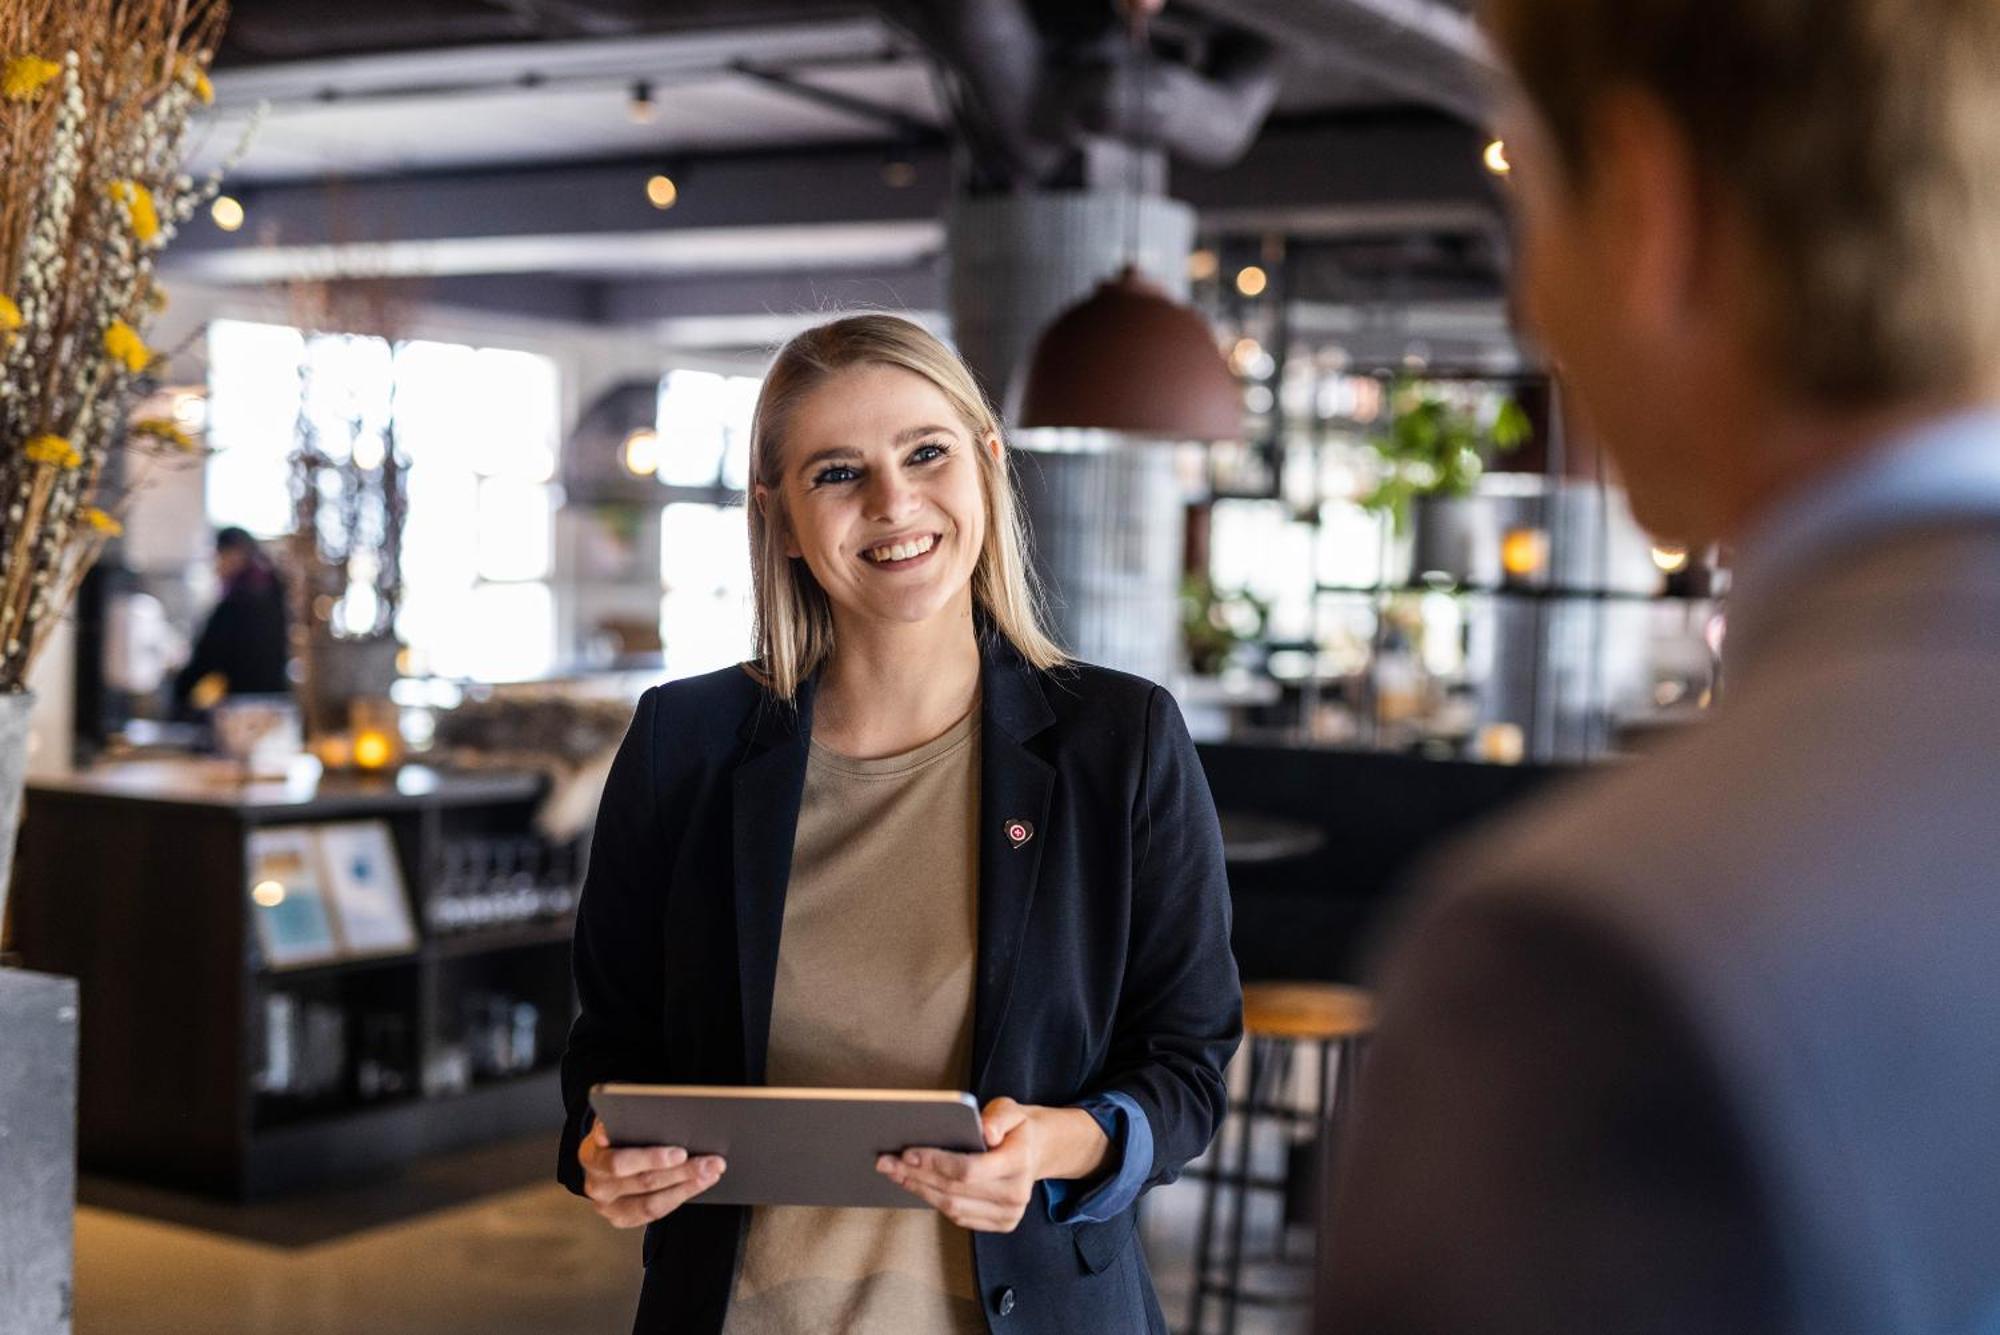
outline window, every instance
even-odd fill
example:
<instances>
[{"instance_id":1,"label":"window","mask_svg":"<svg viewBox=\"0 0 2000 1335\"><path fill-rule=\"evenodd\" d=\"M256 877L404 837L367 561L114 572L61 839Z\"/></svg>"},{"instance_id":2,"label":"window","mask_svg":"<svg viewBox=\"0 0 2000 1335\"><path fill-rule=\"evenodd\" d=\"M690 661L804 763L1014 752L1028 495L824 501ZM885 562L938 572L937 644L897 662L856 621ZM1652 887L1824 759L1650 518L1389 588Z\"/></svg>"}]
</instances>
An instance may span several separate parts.
<instances>
[{"instance_id":1,"label":"window","mask_svg":"<svg viewBox=\"0 0 2000 1335\"><path fill-rule=\"evenodd\" d=\"M213 525L236 524L266 538L291 530L290 462L301 417L314 429L319 448L336 458L367 451L378 461L391 423L398 452L408 465L401 565L403 595L395 626L417 672L480 680L515 680L545 674L555 662L555 615L550 587L555 468L560 426L560 383L552 361L524 352L417 341L391 346L379 338L303 334L278 326L219 320L209 327L211 456L207 476L207 510ZM350 629L374 614L367 598L350 595L338 615Z\"/></svg>"},{"instance_id":2,"label":"window","mask_svg":"<svg viewBox=\"0 0 2000 1335\"><path fill-rule=\"evenodd\" d=\"M659 478L669 499L660 512L660 629L667 676L680 677L713 670L751 656L752 598L745 503L751 418L760 382L757 378L676 369L662 378L657 423L660 446Z\"/></svg>"}]
</instances>

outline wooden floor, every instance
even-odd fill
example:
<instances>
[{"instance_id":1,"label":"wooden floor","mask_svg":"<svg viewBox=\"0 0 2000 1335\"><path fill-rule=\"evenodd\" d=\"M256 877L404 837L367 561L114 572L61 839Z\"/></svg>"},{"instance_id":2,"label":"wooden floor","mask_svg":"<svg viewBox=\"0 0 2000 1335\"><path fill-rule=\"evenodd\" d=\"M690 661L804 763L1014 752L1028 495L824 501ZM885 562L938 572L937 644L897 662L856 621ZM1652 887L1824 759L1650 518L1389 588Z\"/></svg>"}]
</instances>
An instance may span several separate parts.
<instances>
[{"instance_id":1,"label":"wooden floor","mask_svg":"<svg viewBox=\"0 0 2000 1335\"><path fill-rule=\"evenodd\" d=\"M629 1329L639 1276L636 1234L609 1229L581 1202L541 1176L553 1150L538 1142L436 1161L402 1181L273 1205L234 1207L104 1182L86 1182L76 1224L76 1333L86 1335L618 1335ZM1167 1315L1178 1330L1185 1317L1200 1184L1187 1180L1149 1196L1143 1237ZM1306 1327L1301 1311L1244 1311L1240 1335L1296 1335ZM1270 1229L1253 1215L1252 1240L1268 1237Z\"/></svg>"}]
</instances>

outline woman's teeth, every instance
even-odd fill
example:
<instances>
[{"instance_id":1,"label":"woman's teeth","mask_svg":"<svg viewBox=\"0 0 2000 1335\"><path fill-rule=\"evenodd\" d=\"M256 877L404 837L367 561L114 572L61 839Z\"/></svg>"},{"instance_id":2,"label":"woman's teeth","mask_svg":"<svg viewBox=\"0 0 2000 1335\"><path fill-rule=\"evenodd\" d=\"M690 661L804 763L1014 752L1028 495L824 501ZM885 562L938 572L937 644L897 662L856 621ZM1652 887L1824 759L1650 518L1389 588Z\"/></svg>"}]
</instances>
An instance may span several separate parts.
<instances>
[{"instance_id":1,"label":"woman's teeth","mask_svg":"<svg viewBox=\"0 0 2000 1335\"><path fill-rule=\"evenodd\" d=\"M884 546L868 550L864 555L872 562L883 563L907 560L925 554L933 548L936 540L934 536L927 536L922 538Z\"/></svg>"}]
</instances>

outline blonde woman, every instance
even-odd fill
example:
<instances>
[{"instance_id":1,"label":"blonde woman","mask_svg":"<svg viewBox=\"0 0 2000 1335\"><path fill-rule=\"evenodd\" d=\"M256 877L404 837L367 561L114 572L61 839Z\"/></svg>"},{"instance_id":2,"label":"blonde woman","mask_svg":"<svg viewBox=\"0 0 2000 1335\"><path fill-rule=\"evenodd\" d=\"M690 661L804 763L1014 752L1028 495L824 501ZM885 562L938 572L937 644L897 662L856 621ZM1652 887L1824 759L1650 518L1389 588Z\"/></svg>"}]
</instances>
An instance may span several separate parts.
<instances>
[{"instance_id":1,"label":"blonde woman","mask_svg":"<svg viewBox=\"0 0 2000 1335\"><path fill-rule=\"evenodd\" d=\"M758 661L646 692L604 794L575 936L580 1012L562 1067L568 1116L559 1176L615 1226L646 1226L637 1332L1064 1332L1165 1332L1133 1226L1136 1199L1205 1149L1224 1110L1223 1072L1241 1028L1217 819L1195 752L1171 697L1148 681L1067 661L1041 628L999 422L963 364L917 324L869 314L802 333L775 358L754 413L750 515ZM588 1089L602 1081L970 1089L982 1100L987 1153L914 1152L876 1167L931 1210L745 1209L699 1203L728 1165L672 1147L612 1149L588 1116Z\"/></svg>"}]
</instances>

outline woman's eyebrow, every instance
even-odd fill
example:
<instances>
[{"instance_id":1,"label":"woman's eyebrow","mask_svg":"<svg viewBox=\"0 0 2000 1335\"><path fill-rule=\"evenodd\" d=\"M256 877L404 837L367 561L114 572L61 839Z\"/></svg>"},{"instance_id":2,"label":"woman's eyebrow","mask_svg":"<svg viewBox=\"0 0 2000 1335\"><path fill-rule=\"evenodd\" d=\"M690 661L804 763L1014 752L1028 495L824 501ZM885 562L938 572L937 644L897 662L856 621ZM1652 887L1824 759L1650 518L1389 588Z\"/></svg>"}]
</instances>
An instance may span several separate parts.
<instances>
[{"instance_id":1,"label":"woman's eyebrow","mask_svg":"<svg viewBox=\"0 0 2000 1335\"><path fill-rule=\"evenodd\" d=\"M931 424L908 428L898 433L895 440L898 445L906 444L926 436L955 434L952 428L944 425Z\"/></svg>"},{"instance_id":2,"label":"woman's eyebrow","mask_svg":"<svg viewBox=\"0 0 2000 1335\"><path fill-rule=\"evenodd\" d=\"M838 459L853 459L859 457L859 451L847 446L835 446L821 449L800 460L797 466L797 471L802 472L808 471L817 466Z\"/></svg>"}]
</instances>

